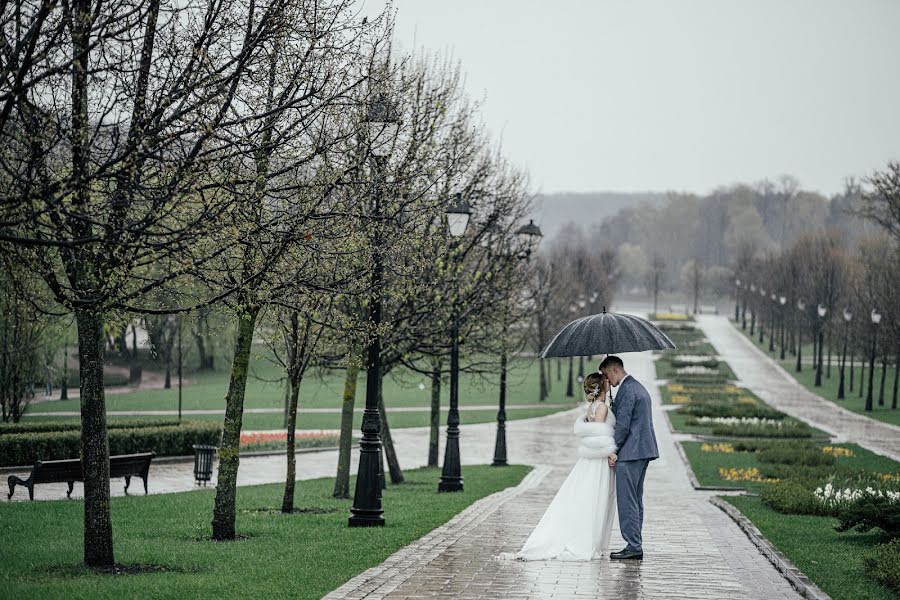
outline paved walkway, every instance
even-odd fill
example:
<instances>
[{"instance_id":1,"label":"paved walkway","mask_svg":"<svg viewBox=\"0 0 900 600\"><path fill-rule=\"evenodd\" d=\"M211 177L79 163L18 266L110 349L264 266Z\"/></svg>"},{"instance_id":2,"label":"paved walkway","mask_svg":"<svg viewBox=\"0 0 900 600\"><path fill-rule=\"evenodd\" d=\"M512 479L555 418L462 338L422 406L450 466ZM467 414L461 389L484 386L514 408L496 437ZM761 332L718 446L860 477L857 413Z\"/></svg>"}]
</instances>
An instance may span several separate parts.
<instances>
[{"instance_id":1,"label":"paved walkway","mask_svg":"<svg viewBox=\"0 0 900 600\"><path fill-rule=\"evenodd\" d=\"M179 411L168 409L158 410L117 410L107 411L107 416L177 416ZM508 404L505 410L512 411L524 409L547 409L570 408L575 402L566 404L554 403ZM340 414L343 410L339 407L319 407L315 408L298 408L298 414ZM430 406L403 406L390 408L390 413L430 413ZM244 414L283 414L285 410L281 407L262 407L258 408L244 408ZM50 411L46 412L36 411L28 414L34 416L72 417L81 416L79 411ZM224 415L224 409L191 409L182 411L182 416L201 415ZM497 404L485 405L464 405L460 406L460 411L477 410L497 410ZM356 407L353 412L363 414L364 408ZM449 406L441 406L441 412L445 413L449 411Z\"/></svg>"},{"instance_id":2,"label":"paved walkway","mask_svg":"<svg viewBox=\"0 0 900 600\"><path fill-rule=\"evenodd\" d=\"M728 362L743 386L754 392L767 403L792 416L834 435L837 441L853 442L874 452L900 461L900 427L878 421L850 411L811 392L799 383L784 369L758 348L731 324L725 316L697 316L697 323L723 360Z\"/></svg>"},{"instance_id":3,"label":"paved walkway","mask_svg":"<svg viewBox=\"0 0 900 600\"><path fill-rule=\"evenodd\" d=\"M510 424L510 462L538 464L535 470L520 486L477 502L447 524L391 556L386 562L364 573L328 595L327 599L390 598L611 598L771 599L800 598L730 519L707 501L709 495L692 489L663 417L652 363L647 355L632 355L627 358L628 370L647 385L654 397L654 417L662 456L650 466L646 487L645 560L640 562L611 562L607 560L587 562L499 562L492 559L496 554L519 550L575 462L575 445L571 429L577 410ZM492 437L480 441L463 430L463 452L479 442L487 448ZM616 548L625 544L615 529L612 544Z\"/></svg>"}]
</instances>

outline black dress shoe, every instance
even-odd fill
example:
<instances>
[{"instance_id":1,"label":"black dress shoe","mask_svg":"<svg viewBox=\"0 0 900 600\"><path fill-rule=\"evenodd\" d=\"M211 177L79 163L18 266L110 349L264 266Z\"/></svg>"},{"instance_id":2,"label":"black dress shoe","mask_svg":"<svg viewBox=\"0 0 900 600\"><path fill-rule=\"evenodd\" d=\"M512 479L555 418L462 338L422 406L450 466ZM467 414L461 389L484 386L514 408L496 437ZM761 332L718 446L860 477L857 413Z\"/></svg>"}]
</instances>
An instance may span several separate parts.
<instances>
[{"instance_id":1,"label":"black dress shoe","mask_svg":"<svg viewBox=\"0 0 900 600\"><path fill-rule=\"evenodd\" d=\"M631 559L640 560L643 558L643 552L640 550L631 550L626 548L620 551L611 553L610 558L614 560L627 560Z\"/></svg>"}]
</instances>

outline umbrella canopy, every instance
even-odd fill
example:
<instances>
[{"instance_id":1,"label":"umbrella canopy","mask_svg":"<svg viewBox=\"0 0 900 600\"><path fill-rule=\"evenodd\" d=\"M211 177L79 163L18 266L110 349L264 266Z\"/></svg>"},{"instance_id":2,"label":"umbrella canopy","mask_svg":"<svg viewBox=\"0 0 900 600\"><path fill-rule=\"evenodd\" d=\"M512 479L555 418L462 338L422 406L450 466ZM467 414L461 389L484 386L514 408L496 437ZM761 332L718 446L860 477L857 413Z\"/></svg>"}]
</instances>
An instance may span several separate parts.
<instances>
[{"instance_id":1,"label":"umbrella canopy","mask_svg":"<svg viewBox=\"0 0 900 600\"><path fill-rule=\"evenodd\" d=\"M639 317L624 314L608 313L604 311L600 314L592 315L575 320L566 325L551 341L540 355L540 358L553 357L583 356L655 350L675 349L675 345L664 333L651 323Z\"/></svg>"}]
</instances>

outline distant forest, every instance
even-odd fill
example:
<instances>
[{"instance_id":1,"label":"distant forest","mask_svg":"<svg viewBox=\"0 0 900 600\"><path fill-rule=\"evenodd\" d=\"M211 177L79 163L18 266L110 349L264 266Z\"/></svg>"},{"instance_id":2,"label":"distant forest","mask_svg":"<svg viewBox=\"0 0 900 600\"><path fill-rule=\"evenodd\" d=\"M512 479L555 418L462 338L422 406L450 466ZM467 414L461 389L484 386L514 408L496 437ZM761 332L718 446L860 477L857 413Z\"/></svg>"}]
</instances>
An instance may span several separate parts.
<instances>
[{"instance_id":1,"label":"distant forest","mask_svg":"<svg viewBox=\"0 0 900 600\"><path fill-rule=\"evenodd\" d=\"M793 177L783 176L774 181L767 180L754 184L737 184L720 188L705 196L677 193L561 195L570 207L572 196L586 204L577 210L586 217L572 223L572 212L566 211L569 222L551 233L550 240L553 245L566 239L586 237L589 244L617 250L619 290L650 290L655 271L660 273L660 288L669 291L689 291L698 272L702 272L704 296L733 293L733 272L742 255L760 258L777 253L805 234L833 231L851 248L861 239L877 233L877 225L850 215L848 210L859 202L863 191L858 181L849 180L843 192L830 198L802 188ZM545 201L544 214L553 213ZM562 208L563 202L556 202L556 208ZM617 212L607 213L614 206Z\"/></svg>"}]
</instances>

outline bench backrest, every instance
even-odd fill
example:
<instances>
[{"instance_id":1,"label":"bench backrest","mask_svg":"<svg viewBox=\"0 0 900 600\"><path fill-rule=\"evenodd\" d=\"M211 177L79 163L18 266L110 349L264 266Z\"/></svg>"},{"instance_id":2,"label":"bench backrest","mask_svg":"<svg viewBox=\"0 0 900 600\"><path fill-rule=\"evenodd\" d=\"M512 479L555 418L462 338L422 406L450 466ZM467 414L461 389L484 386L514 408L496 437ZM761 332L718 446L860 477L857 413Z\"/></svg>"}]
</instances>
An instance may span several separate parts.
<instances>
[{"instance_id":1,"label":"bench backrest","mask_svg":"<svg viewBox=\"0 0 900 600\"><path fill-rule=\"evenodd\" d=\"M145 453L114 456L110 457L110 477L120 477L128 475L139 475L143 473L148 469L154 453Z\"/></svg>"},{"instance_id":2,"label":"bench backrest","mask_svg":"<svg viewBox=\"0 0 900 600\"><path fill-rule=\"evenodd\" d=\"M81 464L79 459L63 459L65 460L42 461L37 462L33 471L34 483L44 483L74 481L78 481L82 480L82 473Z\"/></svg>"}]
</instances>

